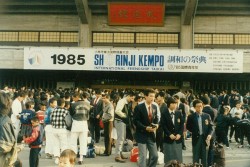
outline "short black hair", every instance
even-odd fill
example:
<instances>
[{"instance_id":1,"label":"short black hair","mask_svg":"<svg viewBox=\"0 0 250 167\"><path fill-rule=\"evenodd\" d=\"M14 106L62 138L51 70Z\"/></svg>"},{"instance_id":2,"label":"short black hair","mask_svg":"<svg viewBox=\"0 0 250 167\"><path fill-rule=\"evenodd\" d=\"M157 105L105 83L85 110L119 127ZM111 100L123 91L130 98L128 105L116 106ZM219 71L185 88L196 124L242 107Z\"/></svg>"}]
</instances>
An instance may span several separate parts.
<instances>
[{"instance_id":1,"label":"short black hair","mask_svg":"<svg viewBox=\"0 0 250 167\"><path fill-rule=\"evenodd\" d=\"M210 98L207 96L203 96L201 99L201 100L204 104L205 105L209 105L210 103Z\"/></svg>"},{"instance_id":2,"label":"short black hair","mask_svg":"<svg viewBox=\"0 0 250 167\"><path fill-rule=\"evenodd\" d=\"M39 118L35 116L36 117L32 117L31 120L33 122L39 122Z\"/></svg>"},{"instance_id":3,"label":"short black hair","mask_svg":"<svg viewBox=\"0 0 250 167\"><path fill-rule=\"evenodd\" d=\"M104 97L110 100L110 96L107 92L106 94L102 94L102 97Z\"/></svg>"},{"instance_id":4,"label":"short black hair","mask_svg":"<svg viewBox=\"0 0 250 167\"><path fill-rule=\"evenodd\" d=\"M36 104L32 101L29 101L25 103L26 110L27 109L29 109L32 105Z\"/></svg>"},{"instance_id":5,"label":"short black hair","mask_svg":"<svg viewBox=\"0 0 250 167\"><path fill-rule=\"evenodd\" d=\"M173 99L174 98L178 100L181 98L177 95L173 95Z\"/></svg>"},{"instance_id":6,"label":"short black hair","mask_svg":"<svg viewBox=\"0 0 250 167\"><path fill-rule=\"evenodd\" d=\"M161 96L159 97L164 97L165 98L166 97L166 93L164 91L160 91L156 96L156 97Z\"/></svg>"},{"instance_id":7,"label":"short black hair","mask_svg":"<svg viewBox=\"0 0 250 167\"><path fill-rule=\"evenodd\" d=\"M94 92L99 95L103 92L99 89L98 89Z\"/></svg>"},{"instance_id":8,"label":"short black hair","mask_svg":"<svg viewBox=\"0 0 250 167\"><path fill-rule=\"evenodd\" d=\"M241 104L241 101L239 100L237 101L236 101L235 105L240 104Z\"/></svg>"},{"instance_id":9,"label":"short black hair","mask_svg":"<svg viewBox=\"0 0 250 167\"><path fill-rule=\"evenodd\" d=\"M57 102L58 106L62 106L60 105L65 104L65 100L62 98L58 99Z\"/></svg>"},{"instance_id":10,"label":"short black hair","mask_svg":"<svg viewBox=\"0 0 250 167\"><path fill-rule=\"evenodd\" d=\"M177 103L177 100L175 98L171 97L168 98L166 104L167 102L167 107L170 107L170 104L175 103Z\"/></svg>"},{"instance_id":11,"label":"short black hair","mask_svg":"<svg viewBox=\"0 0 250 167\"><path fill-rule=\"evenodd\" d=\"M146 96L147 96L151 93L155 93L155 90L153 89L147 88L149 89L145 89L144 94Z\"/></svg>"},{"instance_id":12,"label":"short black hair","mask_svg":"<svg viewBox=\"0 0 250 167\"><path fill-rule=\"evenodd\" d=\"M196 107L196 104L200 103L204 104L203 103L201 100L197 99L193 101L193 107Z\"/></svg>"}]
</instances>

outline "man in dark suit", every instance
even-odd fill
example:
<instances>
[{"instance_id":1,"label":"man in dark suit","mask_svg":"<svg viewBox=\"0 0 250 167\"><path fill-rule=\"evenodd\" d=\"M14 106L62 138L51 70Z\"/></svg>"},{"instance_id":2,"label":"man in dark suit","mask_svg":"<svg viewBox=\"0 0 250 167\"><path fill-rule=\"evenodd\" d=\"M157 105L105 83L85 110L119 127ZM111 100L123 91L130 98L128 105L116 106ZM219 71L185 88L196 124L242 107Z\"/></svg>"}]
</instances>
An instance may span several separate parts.
<instances>
[{"instance_id":1,"label":"man in dark suit","mask_svg":"<svg viewBox=\"0 0 250 167\"><path fill-rule=\"evenodd\" d=\"M103 114L103 109L102 111L103 103L101 97L101 92L100 90L96 90L96 97L93 99L92 100L90 104L93 106L90 111L90 117L89 121L90 125L90 130L92 139L94 139L96 143L99 143L100 137L100 120Z\"/></svg>"},{"instance_id":2,"label":"man in dark suit","mask_svg":"<svg viewBox=\"0 0 250 167\"><path fill-rule=\"evenodd\" d=\"M156 101L160 109L160 110L161 115L163 111L167 110L167 104L165 102L166 93L163 91L162 91L157 94L156 95ZM160 150L160 152L163 152L163 130L161 126L162 125L160 125L157 130L156 133L156 140L157 150Z\"/></svg>"},{"instance_id":3,"label":"man in dark suit","mask_svg":"<svg viewBox=\"0 0 250 167\"><path fill-rule=\"evenodd\" d=\"M185 111L185 105L180 101L180 97L178 95L174 95L173 98L175 98L177 101L177 110L179 110L182 114L182 116L185 124L186 121L186 115L187 111ZM185 142L184 135L183 133L182 135L182 139L181 137L182 141L182 149L185 150L186 150Z\"/></svg>"},{"instance_id":4,"label":"man in dark suit","mask_svg":"<svg viewBox=\"0 0 250 167\"><path fill-rule=\"evenodd\" d=\"M138 143L139 153L139 167L154 167L157 165L158 157L157 149L156 144L156 140L155 133L158 127L158 123L160 118L160 111L157 111L157 105L153 104L155 97L155 91L152 89L147 89L144 94L145 98L145 102L144 102L140 104L135 107L134 116L134 123L136 127L135 138L136 142ZM147 148L149 152L149 160L148 165L146 164L147 152Z\"/></svg>"},{"instance_id":5,"label":"man in dark suit","mask_svg":"<svg viewBox=\"0 0 250 167\"><path fill-rule=\"evenodd\" d=\"M214 122L214 121L217 116L217 112L219 112L215 109L211 107L210 102L210 98L206 95L201 98L203 99L201 99L204 105L202 112L210 115L212 122ZM211 166L213 165L214 159L214 143L215 133L212 137L212 139L210 141L211 145L210 143L208 154L208 165Z\"/></svg>"},{"instance_id":6,"label":"man in dark suit","mask_svg":"<svg viewBox=\"0 0 250 167\"><path fill-rule=\"evenodd\" d=\"M184 125L184 120L181 112L177 110L177 100L171 97L167 99L167 106L168 108L162 112L160 124L162 126L164 133L164 145L163 143L164 149L163 148L164 156L164 162L166 166L169 163L173 160L178 160L176 161L181 162L183 161L182 154L182 137Z\"/></svg>"},{"instance_id":7,"label":"man in dark suit","mask_svg":"<svg viewBox=\"0 0 250 167\"><path fill-rule=\"evenodd\" d=\"M220 96L218 97L219 103L218 113L223 114L224 112L224 111L223 107L229 105L229 95L227 94L227 90L223 90L220 92Z\"/></svg>"},{"instance_id":8,"label":"man in dark suit","mask_svg":"<svg viewBox=\"0 0 250 167\"><path fill-rule=\"evenodd\" d=\"M223 90L222 93L223 98L222 101L222 106L227 105L229 105L229 95L227 94L227 90Z\"/></svg>"},{"instance_id":9,"label":"man in dark suit","mask_svg":"<svg viewBox=\"0 0 250 167\"><path fill-rule=\"evenodd\" d=\"M214 131L212 123L211 118L208 114L202 112L203 108L203 104L202 101L197 99L193 101L193 106L196 112L188 116L187 123L187 129L192 133L192 137L193 163L199 163L199 159L201 158L201 162L204 167L207 167L207 161L208 149L213 132Z\"/></svg>"}]
</instances>

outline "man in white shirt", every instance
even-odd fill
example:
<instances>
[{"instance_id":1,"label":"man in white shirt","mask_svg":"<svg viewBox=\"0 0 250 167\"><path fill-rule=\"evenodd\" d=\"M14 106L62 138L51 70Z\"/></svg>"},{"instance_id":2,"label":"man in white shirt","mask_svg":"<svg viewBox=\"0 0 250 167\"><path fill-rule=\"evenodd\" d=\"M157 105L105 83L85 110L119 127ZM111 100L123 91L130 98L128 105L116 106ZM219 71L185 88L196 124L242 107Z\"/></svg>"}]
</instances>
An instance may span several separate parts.
<instances>
[{"instance_id":1,"label":"man in white shirt","mask_svg":"<svg viewBox=\"0 0 250 167\"><path fill-rule=\"evenodd\" d=\"M11 119L12 123L15 128L14 130L15 132L15 136L17 137L20 130L20 122L19 117L20 117L19 115L22 111L22 101L23 101L25 97L25 93L23 92L19 92L18 91L17 96L13 102L12 105L12 112Z\"/></svg>"},{"instance_id":2,"label":"man in white shirt","mask_svg":"<svg viewBox=\"0 0 250 167\"><path fill-rule=\"evenodd\" d=\"M119 100L116 107L115 112L115 125L117 132L117 136L118 136L116 144L115 155L116 155L115 160L117 162L121 162L121 163L125 162L126 161L124 160L128 158L123 155L122 154L122 150L123 144L126 138L126 127L128 123L129 125L128 108L128 103L134 101L135 96L134 92L130 92L127 96L122 99Z\"/></svg>"}]
</instances>

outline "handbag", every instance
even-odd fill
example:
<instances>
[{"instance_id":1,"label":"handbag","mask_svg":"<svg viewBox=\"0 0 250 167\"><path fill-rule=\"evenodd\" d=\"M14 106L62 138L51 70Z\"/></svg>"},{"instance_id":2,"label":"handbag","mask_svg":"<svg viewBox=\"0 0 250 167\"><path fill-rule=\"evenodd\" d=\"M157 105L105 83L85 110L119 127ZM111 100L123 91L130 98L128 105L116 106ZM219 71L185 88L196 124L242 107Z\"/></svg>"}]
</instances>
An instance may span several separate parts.
<instances>
[{"instance_id":1,"label":"handbag","mask_svg":"<svg viewBox=\"0 0 250 167\"><path fill-rule=\"evenodd\" d=\"M113 116L109 113L104 113L106 114L103 114L102 120L104 123L109 121L112 117Z\"/></svg>"},{"instance_id":2,"label":"handbag","mask_svg":"<svg viewBox=\"0 0 250 167\"><path fill-rule=\"evenodd\" d=\"M134 147L130 152L130 161L133 162L137 162L139 157L139 151L138 147Z\"/></svg>"},{"instance_id":3,"label":"handbag","mask_svg":"<svg viewBox=\"0 0 250 167\"><path fill-rule=\"evenodd\" d=\"M103 121L101 120L100 119L99 124L100 128L103 129L104 127Z\"/></svg>"},{"instance_id":4,"label":"handbag","mask_svg":"<svg viewBox=\"0 0 250 167\"><path fill-rule=\"evenodd\" d=\"M68 113L65 117L65 121L64 119L66 127L67 130L71 130L72 126L72 121L73 123L72 116L69 114Z\"/></svg>"}]
</instances>

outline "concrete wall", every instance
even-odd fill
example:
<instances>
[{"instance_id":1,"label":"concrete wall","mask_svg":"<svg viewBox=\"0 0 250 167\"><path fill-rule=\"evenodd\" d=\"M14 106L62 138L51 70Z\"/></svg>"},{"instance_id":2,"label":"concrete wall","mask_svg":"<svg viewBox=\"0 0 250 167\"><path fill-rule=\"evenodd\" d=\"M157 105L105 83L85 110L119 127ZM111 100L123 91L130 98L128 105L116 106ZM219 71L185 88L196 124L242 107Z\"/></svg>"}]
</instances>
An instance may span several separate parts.
<instances>
[{"instance_id":1,"label":"concrete wall","mask_svg":"<svg viewBox=\"0 0 250 167\"><path fill-rule=\"evenodd\" d=\"M218 16L199 16L194 18L194 29L195 33L250 33L249 28L250 30L250 17L242 16L232 16L228 17Z\"/></svg>"},{"instance_id":2,"label":"concrete wall","mask_svg":"<svg viewBox=\"0 0 250 167\"><path fill-rule=\"evenodd\" d=\"M6 15L0 14L0 30L10 30L33 31L79 31L79 17L76 15ZM195 33L249 33L250 25L250 17L242 16L233 16L229 17L217 16L197 16L194 20L194 29ZM107 16L98 16L92 15L92 31L112 31L145 32L181 32L181 16L169 16L165 17L165 25L162 27L138 26L109 26Z\"/></svg>"},{"instance_id":3,"label":"concrete wall","mask_svg":"<svg viewBox=\"0 0 250 167\"><path fill-rule=\"evenodd\" d=\"M22 48L0 48L0 69L23 69L24 65L23 66L24 54L24 49Z\"/></svg>"},{"instance_id":4,"label":"concrete wall","mask_svg":"<svg viewBox=\"0 0 250 167\"><path fill-rule=\"evenodd\" d=\"M197 33L250 33L249 31L250 27L250 17L242 16L233 16L229 17L225 16L196 16L194 20L194 32ZM94 16L92 17L93 21L92 26L93 27L92 31L113 31L142 32L181 32L181 17L177 16L170 16L165 18L165 25L162 27L139 26L109 26L107 16Z\"/></svg>"},{"instance_id":5,"label":"concrete wall","mask_svg":"<svg viewBox=\"0 0 250 167\"><path fill-rule=\"evenodd\" d=\"M2 15L1 13L0 18L0 32L1 30L14 31L78 31L79 29L79 18L78 16L64 15Z\"/></svg>"},{"instance_id":6,"label":"concrete wall","mask_svg":"<svg viewBox=\"0 0 250 167\"><path fill-rule=\"evenodd\" d=\"M141 26L109 26L108 24L108 20L107 16L92 16L92 31L105 31L124 32L180 32L180 17L176 16L170 16L165 18L165 24L163 27L159 27Z\"/></svg>"}]
</instances>

